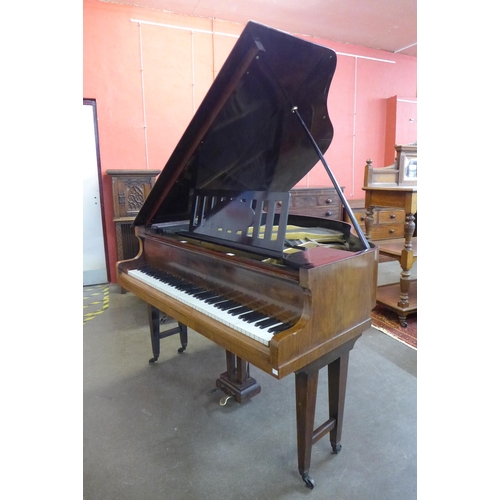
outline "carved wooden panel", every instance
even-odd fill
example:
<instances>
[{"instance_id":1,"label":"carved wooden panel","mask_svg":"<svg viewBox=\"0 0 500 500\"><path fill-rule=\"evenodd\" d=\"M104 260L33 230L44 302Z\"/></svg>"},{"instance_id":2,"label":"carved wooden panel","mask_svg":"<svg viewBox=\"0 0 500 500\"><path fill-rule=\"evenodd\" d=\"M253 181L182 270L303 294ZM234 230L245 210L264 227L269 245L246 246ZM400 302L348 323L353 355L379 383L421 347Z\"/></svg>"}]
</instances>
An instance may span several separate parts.
<instances>
[{"instance_id":1,"label":"carved wooden panel","mask_svg":"<svg viewBox=\"0 0 500 500\"><path fill-rule=\"evenodd\" d=\"M160 171L156 170L107 170L106 173L111 177L113 201L117 251L118 260L122 260L132 258L138 253L139 246L133 231L132 223L150 192Z\"/></svg>"}]
</instances>

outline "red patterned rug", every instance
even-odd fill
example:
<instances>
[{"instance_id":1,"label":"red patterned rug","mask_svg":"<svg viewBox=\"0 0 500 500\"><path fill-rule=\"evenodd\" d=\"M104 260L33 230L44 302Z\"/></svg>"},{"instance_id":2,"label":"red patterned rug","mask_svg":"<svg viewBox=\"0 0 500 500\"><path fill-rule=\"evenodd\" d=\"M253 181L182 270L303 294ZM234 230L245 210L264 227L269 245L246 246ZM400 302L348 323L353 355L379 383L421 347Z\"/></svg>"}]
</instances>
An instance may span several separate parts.
<instances>
[{"instance_id":1,"label":"red patterned rug","mask_svg":"<svg viewBox=\"0 0 500 500\"><path fill-rule=\"evenodd\" d=\"M407 317L407 327L402 327L399 322L398 315L392 311L379 306L376 306L371 315L372 317L372 326L378 330L398 340L415 349L417 349L417 313L413 313Z\"/></svg>"}]
</instances>

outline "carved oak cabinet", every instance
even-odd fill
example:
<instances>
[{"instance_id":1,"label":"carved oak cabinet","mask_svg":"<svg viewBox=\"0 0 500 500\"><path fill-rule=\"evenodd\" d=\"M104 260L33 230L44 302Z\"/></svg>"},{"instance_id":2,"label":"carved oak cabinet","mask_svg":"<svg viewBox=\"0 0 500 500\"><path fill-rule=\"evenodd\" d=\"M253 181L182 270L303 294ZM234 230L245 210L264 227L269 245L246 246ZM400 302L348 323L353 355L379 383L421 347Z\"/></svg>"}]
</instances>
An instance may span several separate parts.
<instances>
[{"instance_id":1,"label":"carved oak cabinet","mask_svg":"<svg viewBox=\"0 0 500 500\"><path fill-rule=\"evenodd\" d=\"M139 244L132 227L132 223L152 188L158 175L161 170L118 170L113 169L106 170L106 174L110 176L112 181L112 189L114 212L114 220L116 235L116 241L118 260L130 259L136 256L139 250Z\"/></svg>"}]
</instances>

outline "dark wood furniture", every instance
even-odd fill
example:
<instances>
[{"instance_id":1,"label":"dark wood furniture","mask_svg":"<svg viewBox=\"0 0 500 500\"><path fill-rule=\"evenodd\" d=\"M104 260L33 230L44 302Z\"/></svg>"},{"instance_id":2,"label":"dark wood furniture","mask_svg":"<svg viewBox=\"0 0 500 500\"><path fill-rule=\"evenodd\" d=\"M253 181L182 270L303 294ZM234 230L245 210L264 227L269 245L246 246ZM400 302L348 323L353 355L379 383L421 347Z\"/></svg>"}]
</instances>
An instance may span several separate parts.
<instances>
[{"instance_id":1,"label":"dark wood furniture","mask_svg":"<svg viewBox=\"0 0 500 500\"><path fill-rule=\"evenodd\" d=\"M412 278L411 271L414 263L417 259L417 238L412 238L412 245L411 249L406 249L404 241L400 240L385 240L377 241L380 256L385 257L389 257L398 260L402 269L400 283L383 285L377 287L377 304L393 311L398 314L401 326L406 327L407 325L406 319L408 315L417 311L417 280Z\"/></svg>"},{"instance_id":2,"label":"dark wood furniture","mask_svg":"<svg viewBox=\"0 0 500 500\"><path fill-rule=\"evenodd\" d=\"M353 235L349 225L326 214L337 199L316 194L288 193L320 159L332 140L333 129L327 113L327 93L336 65L336 53L332 50L249 21L173 153L133 223L141 248L136 258L117 262L117 283L151 305L153 364L160 358L158 310L177 320L183 352L187 344L184 327L192 328L226 350L226 369L216 381L216 387L230 397L242 403L260 393L260 386L249 374L250 363L278 380L295 373L298 469L307 487L315 487L310 472L312 444L328 434L334 454L340 451L349 354L357 339L371 325L371 311L375 305L378 249L361 234ZM328 419L315 429L315 408L319 370L328 367ZM322 218L295 214L304 210L297 201L316 197L308 208L321 211ZM299 234L311 234L322 243L305 246ZM336 193L345 206L342 190L335 181Z\"/></svg>"},{"instance_id":3,"label":"dark wood furniture","mask_svg":"<svg viewBox=\"0 0 500 500\"><path fill-rule=\"evenodd\" d=\"M113 219L115 227L115 237L118 260L122 260L132 258L139 252L139 243L135 235L132 227L132 223L142 207L146 198L150 192L160 171L158 170L136 170L110 169L105 172L111 178L112 186L112 194L114 214Z\"/></svg>"},{"instance_id":4,"label":"dark wood furniture","mask_svg":"<svg viewBox=\"0 0 500 500\"><path fill-rule=\"evenodd\" d=\"M370 227L370 237L371 241L385 240L388 239L403 238L404 236L405 213L403 209L392 207L373 207L372 215L372 219ZM354 209L355 215L362 229L367 233L366 220L367 216L366 209Z\"/></svg>"},{"instance_id":5,"label":"dark wood furniture","mask_svg":"<svg viewBox=\"0 0 500 500\"><path fill-rule=\"evenodd\" d=\"M364 221L366 230L366 237L370 240L374 239L372 234L376 207L386 207L404 209L405 217L402 239L389 239L377 240L380 255L398 259L402 269L400 283L392 285L386 285L377 289L377 303L398 313L401 326L407 326L406 319L409 314L417 311L417 282L411 278L411 269L417 258L417 238L413 236L415 232L415 216L417 212L417 193L416 178L412 177L406 180L403 172L405 163L407 165L406 149L410 149L410 153L416 157L416 145L405 148L397 145L398 159L393 166L377 169L373 168L372 162L368 159L365 169L365 179L364 183L366 216Z\"/></svg>"},{"instance_id":6,"label":"dark wood furniture","mask_svg":"<svg viewBox=\"0 0 500 500\"><path fill-rule=\"evenodd\" d=\"M296 188L291 191L291 196L290 200L289 213L294 214L325 218L337 220L342 220L343 208L341 201L338 194L334 188L319 187L317 188Z\"/></svg>"}]
</instances>

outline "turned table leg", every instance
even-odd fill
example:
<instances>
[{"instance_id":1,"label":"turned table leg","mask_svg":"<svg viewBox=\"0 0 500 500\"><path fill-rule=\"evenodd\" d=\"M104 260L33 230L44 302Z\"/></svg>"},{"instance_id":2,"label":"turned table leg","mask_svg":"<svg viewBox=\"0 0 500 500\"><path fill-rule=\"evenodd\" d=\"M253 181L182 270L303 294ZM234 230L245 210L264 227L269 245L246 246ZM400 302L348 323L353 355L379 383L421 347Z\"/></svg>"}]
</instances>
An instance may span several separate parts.
<instances>
[{"instance_id":1,"label":"turned table leg","mask_svg":"<svg viewBox=\"0 0 500 500\"><path fill-rule=\"evenodd\" d=\"M398 303L398 307L405 308L409 307L409 293L411 278L411 269L414 263L414 256L412 246L412 240L415 229L414 214L410 213L406 214L404 230L405 243L404 248L401 252L400 263L402 269L400 281L400 298ZM399 315L399 321L402 326L407 326L406 319L406 315Z\"/></svg>"},{"instance_id":2,"label":"turned table leg","mask_svg":"<svg viewBox=\"0 0 500 500\"><path fill-rule=\"evenodd\" d=\"M400 264L402 269L400 281L400 286L401 290L400 295L400 300L398 303L398 307L409 307L409 290L411 278L411 269L414 262L414 258L412 246L412 239L415 228L414 215L410 213L406 215L404 230L405 243L404 248L401 253Z\"/></svg>"},{"instance_id":3,"label":"turned table leg","mask_svg":"<svg viewBox=\"0 0 500 500\"><path fill-rule=\"evenodd\" d=\"M371 206L367 209L366 214L365 221L365 235L368 240L371 241L372 237L371 238L371 233L373 225L374 219L374 215L373 206Z\"/></svg>"}]
</instances>

